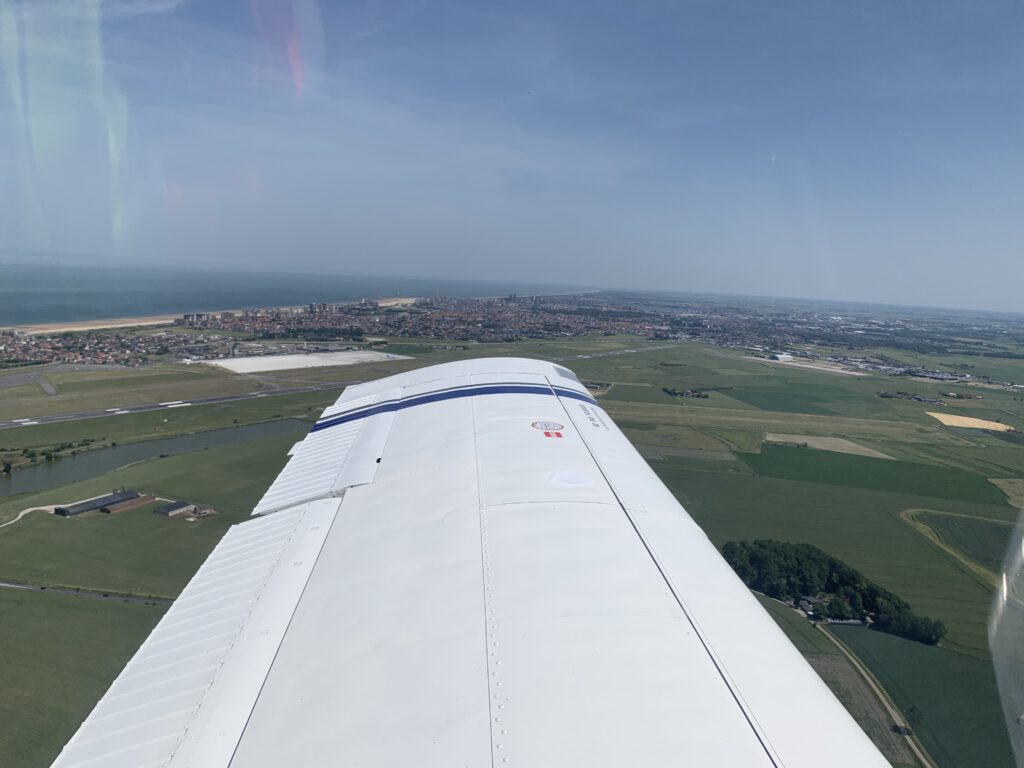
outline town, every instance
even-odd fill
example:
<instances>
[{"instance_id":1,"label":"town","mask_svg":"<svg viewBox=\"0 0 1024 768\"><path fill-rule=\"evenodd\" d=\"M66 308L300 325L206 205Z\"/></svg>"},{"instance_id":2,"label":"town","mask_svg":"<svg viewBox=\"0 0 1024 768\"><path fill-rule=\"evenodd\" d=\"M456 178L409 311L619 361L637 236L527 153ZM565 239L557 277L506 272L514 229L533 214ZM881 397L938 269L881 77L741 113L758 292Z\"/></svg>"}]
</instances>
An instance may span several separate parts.
<instances>
[{"instance_id":1,"label":"town","mask_svg":"<svg viewBox=\"0 0 1024 768\"><path fill-rule=\"evenodd\" d=\"M148 328L42 332L0 328L0 368L55 363L137 366L174 359L192 361L303 351L328 351L355 346L385 347L389 338L484 344L602 335L632 335L651 340L692 340L738 350L782 364L841 371L915 377L953 383L977 382L1019 388L1021 384L977 373L968 361L936 368L920 363L921 356L938 355L972 359L1024 360L1024 321L1016 316L860 305L786 304L775 300L606 291L567 295L490 298L400 298L336 304L315 302L299 307L277 307L183 314L170 325Z\"/></svg>"}]
</instances>

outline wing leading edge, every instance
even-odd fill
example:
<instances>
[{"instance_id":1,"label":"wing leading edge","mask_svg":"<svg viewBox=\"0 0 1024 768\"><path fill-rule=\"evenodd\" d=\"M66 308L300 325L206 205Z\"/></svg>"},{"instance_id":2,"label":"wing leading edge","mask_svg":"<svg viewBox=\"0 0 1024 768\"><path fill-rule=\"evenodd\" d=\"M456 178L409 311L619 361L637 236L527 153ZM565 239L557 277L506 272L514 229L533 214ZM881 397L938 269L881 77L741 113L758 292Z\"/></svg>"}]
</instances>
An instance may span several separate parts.
<instances>
[{"instance_id":1,"label":"wing leading edge","mask_svg":"<svg viewBox=\"0 0 1024 768\"><path fill-rule=\"evenodd\" d=\"M886 766L886 762L586 389L562 366L522 359L483 359L435 366L350 388L319 420L258 506L254 520L233 527L57 759L55 766L183 766L198 767L309 765L565 766L716 764L743 766Z\"/></svg>"}]
</instances>

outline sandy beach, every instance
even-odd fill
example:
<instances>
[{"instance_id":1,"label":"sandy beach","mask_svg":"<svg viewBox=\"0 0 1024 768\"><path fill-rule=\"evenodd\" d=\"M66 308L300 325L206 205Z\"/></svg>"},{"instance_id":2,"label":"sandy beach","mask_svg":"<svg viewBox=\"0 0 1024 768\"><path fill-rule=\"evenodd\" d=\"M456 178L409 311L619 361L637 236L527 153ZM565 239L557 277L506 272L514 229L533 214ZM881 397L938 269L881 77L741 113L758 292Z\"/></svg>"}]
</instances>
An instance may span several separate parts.
<instances>
[{"instance_id":1,"label":"sandy beach","mask_svg":"<svg viewBox=\"0 0 1024 768\"><path fill-rule=\"evenodd\" d=\"M419 299L416 297L394 297L390 298L381 298L376 300L379 307L390 307L409 306L414 304Z\"/></svg>"},{"instance_id":2,"label":"sandy beach","mask_svg":"<svg viewBox=\"0 0 1024 768\"><path fill-rule=\"evenodd\" d=\"M19 332L36 335L124 328L170 325L185 313L87 320L56 323L21 325L12 326ZM418 297L389 297L376 300L380 307L396 307L413 305ZM212 315L218 315L222 312L230 312L241 313L242 309L220 309L206 312ZM281 307L285 309L303 309L298 307Z\"/></svg>"},{"instance_id":3,"label":"sandy beach","mask_svg":"<svg viewBox=\"0 0 1024 768\"><path fill-rule=\"evenodd\" d=\"M134 327L167 325L172 324L175 319L180 318L181 314L163 315L139 317L86 320L60 323L13 326L20 332L36 335L95 330Z\"/></svg>"}]
</instances>

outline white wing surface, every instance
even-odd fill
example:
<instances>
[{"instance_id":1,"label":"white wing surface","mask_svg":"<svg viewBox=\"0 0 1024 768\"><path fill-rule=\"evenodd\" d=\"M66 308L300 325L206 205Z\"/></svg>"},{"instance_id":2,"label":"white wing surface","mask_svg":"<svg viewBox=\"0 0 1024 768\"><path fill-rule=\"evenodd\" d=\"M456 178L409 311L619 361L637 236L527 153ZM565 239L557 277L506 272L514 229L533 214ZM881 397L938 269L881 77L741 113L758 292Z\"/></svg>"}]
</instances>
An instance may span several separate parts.
<instances>
[{"instance_id":1,"label":"white wing surface","mask_svg":"<svg viewBox=\"0 0 1024 768\"><path fill-rule=\"evenodd\" d=\"M546 362L518 359L484 359L435 366L351 388L322 416L255 510L255 519L232 528L63 751L54 766L234 768L294 766L680 766L887 766L886 762L595 400L567 369Z\"/></svg>"}]
</instances>

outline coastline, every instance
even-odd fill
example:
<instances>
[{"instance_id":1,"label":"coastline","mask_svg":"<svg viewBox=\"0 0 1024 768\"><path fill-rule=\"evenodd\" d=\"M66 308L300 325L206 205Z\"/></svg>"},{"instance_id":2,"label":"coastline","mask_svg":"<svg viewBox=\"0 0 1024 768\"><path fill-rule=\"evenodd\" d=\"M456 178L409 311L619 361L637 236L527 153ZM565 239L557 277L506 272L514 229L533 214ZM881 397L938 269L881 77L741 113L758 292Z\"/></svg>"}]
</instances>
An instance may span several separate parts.
<instances>
[{"instance_id":1,"label":"coastline","mask_svg":"<svg viewBox=\"0 0 1024 768\"><path fill-rule=\"evenodd\" d=\"M100 330L107 330L142 327L153 327L171 325L185 313L94 319L75 321L3 326L1 328L11 328L17 332L32 335L39 335ZM423 297L415 296L394 296L374 299L381 308L388 308L410 306ZM539 296L554 296L583 295L599 293L598 288L583 291L536 294L529 294ZM244 310L237 309L226 309L210 310L206 313L214 315L223 312L240 312ZM280 308L300 309L300 306L288 306ZM476 297L483 299L495 299L504 297Z\"/></svg>"},{"instance_id":2,"label":"coastline","mask_svg":"<svg viewBox=\"0 0 1024 768\"><path fill-rule=\"evenodd\" d=\"M31 335L38 335L96 330L151 326L171 325L175 319L180 318L181 314L160 315L136 317L98 319L68 322L10 326L16 331Z\"/></svg>"}]
</instances>

